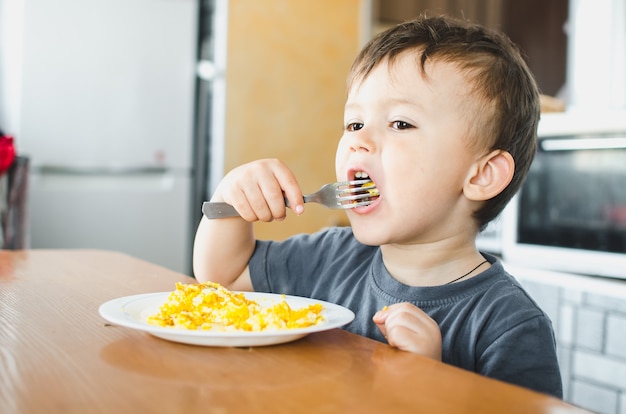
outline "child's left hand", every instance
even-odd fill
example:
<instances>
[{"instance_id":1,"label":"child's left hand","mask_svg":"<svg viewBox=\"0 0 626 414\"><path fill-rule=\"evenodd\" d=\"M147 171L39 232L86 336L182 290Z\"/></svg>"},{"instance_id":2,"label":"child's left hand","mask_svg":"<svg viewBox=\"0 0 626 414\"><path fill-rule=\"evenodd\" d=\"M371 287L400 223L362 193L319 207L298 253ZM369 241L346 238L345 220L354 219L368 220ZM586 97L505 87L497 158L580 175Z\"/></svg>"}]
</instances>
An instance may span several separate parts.
<instances>
[{"instance_id":1,"label":"child's left hand","mask_svg":"<svg viewBox=\"0 0 626 414\"><path fill-rule=\"evenodd\" d=\"M373 320L385 337L390 345L402 350L420 354L437 360L441 360L441 352L442 344L441 333L438 324L423 311L414 305L405 302L392 305L384 309L379 311L373 316Z\"/></svg>"}]
</instances>

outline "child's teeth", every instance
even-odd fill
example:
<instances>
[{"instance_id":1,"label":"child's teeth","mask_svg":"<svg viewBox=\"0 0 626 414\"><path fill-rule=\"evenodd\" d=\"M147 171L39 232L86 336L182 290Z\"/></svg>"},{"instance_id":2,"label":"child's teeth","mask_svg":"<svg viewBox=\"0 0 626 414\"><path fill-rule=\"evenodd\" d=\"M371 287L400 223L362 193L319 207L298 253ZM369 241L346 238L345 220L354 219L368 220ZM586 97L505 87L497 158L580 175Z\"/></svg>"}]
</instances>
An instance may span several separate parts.
<instances>
[{"instance_id":1,"label":"child's teeth","mask_svg":"<svg viewBox=\"0 0 626 414\"><path fill-rule=\"evenodd\" d=\"M365 172L356 172L355 174L355 178L360 179L364 179L369 178L369 175Z\"/></svg>"}]
</instances>

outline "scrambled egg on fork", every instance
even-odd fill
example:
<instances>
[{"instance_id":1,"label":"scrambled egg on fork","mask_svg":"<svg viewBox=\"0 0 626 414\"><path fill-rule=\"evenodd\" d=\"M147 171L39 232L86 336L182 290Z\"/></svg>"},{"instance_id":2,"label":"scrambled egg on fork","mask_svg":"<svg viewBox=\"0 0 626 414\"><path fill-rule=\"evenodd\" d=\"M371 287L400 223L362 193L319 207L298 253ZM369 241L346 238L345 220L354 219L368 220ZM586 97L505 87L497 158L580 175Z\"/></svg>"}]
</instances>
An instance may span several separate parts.
<instances>
[{"instance_id":1,"label":"scrambled egg on fork","mask_svg":"<svg viewBox=\"0 0 626 414\"><path fill-rule=\"evenodd\" d=\"M148 317L148 322L155 325L184 328L194 330L247 331L262 331L270 329L288 329L303 328L317 324L325 319L321 314L324 307L320 304L314 304L298 309L292 309L285 299L268 307L264 307L257 302L246 298L243 293L233 292L216 283L210 282L199 284L188 284L176 283L176 290L172 292L157 313Z\"/></svg>"}]
</instances>

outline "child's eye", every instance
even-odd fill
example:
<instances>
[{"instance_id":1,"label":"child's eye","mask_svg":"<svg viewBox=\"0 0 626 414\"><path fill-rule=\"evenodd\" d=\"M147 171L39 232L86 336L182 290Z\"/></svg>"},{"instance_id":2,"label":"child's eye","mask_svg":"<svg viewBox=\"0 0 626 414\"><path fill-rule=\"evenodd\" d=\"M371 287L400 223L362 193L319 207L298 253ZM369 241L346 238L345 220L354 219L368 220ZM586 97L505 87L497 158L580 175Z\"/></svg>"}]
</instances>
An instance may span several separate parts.
<instances>
[{"instance_id":1,"label":"child's eye","mask_svg":"<svg viewBox=\"0 0 626 414\"><path fill-rule=\"evenodd\" d=\"M401 130L414 128L414 126L404 121L394 121L391 123L391 127L395 129Z\"/></svg>"},{"instance_id":2,"label":"child's eye","mask_svg":"<svg viewBox=\"0 0 626 414\"><path fill-rule=\"evenodd\" d=\"M363 123L354 122L346 125L346 130L352 132L357 131L363 128Z\"/></svg>"}]
</instances>

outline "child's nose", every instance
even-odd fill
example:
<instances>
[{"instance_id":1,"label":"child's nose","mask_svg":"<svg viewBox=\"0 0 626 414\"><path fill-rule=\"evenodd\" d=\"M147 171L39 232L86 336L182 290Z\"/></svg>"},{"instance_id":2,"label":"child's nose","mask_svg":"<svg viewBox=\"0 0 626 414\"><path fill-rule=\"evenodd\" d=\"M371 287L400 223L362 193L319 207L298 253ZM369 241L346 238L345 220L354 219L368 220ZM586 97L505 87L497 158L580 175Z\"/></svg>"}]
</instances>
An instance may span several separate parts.
<instances>
[{"instance_id":1,"label":"child's nose","mask_svg":"<svg viewBox=\"0 0 626 414\"><path fill-rule=\"evenodd\" d=\"M353 139L350 143L350 150L353 152L361 151L366 152L372 152L375 148L375 143L373 138L370 132L361 130L358 133L354 134Z\"/></svg>"}]
</instances>

